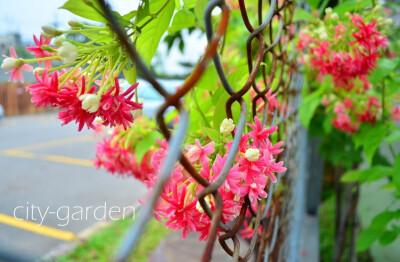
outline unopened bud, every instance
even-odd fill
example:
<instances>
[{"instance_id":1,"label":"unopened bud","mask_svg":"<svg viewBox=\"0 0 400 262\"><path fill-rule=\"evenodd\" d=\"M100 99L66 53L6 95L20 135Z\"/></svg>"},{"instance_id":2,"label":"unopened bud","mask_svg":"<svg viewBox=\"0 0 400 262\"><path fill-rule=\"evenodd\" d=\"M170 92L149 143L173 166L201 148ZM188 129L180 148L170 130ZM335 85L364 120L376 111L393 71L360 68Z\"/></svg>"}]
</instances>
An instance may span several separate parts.
<instances>
[{"instance_id":1,"label":"unopened bud","mask_svg":"<svg viewBox=\"0 0 400 262\"><path fill-rule=\"evenodd\" d=\"M225 118L222 122L220 126L220 132L223 134L227 134L231 133L234 129L235 127L235 123L234 125L233 119L229 118Z\"/></svg>"},{"instance_id":2,"label":"unopened bud","mask_svg":"<svg viewBox=\"0 0 400 262\"><path fill-rule=\"evenodd\" d=\"M64 42L66 41L66 37L62 35L58 37L57 37L54 42L54 45L58 47L61 47L63 43Z\"/></svg>"},{"instance_id":3,"label":"unopened bud","mask_svg":"<svg viewBox=\"0 0 400 262\"><path fill-rule=\"evenodd\" d=\"M78 54L76 47L72 44L66 41L64 41L61 46L58 50L58 55L64 64L69 64L75 62L76 58L77 58Z\"/></svg>"},{"instance_id":4,"label":"unopened bud","mask_svg":"<svg viewBox=\"0 0 400 262\"><path fill-rule=\"evenodd\" d=\"M69 22L68 20L68 25L72 28L78 28L83 27L83 24L76 21L70 20Z\"/></svg>"},{"instance_id":5,"label":"unopened bud","mask_svg":"<svg viewBox=\"0 0 400 262\"><path fill-rule=\"evenodd\" d=\"M336 13L332 13L330 17L333 21L338 21L339 19L339 15Z\"/></svg>"},{"instance_id":6,"label":"unopened bud","mask_svg":"<svg viewBox=\"0 0 400 262\"><path fill-rule=\"evenodd\" d=\"M245 154L245 158L250 161L255 161L259 160L260 154L258 149L257 149L250 148L246 150Z\"/></svg>"},{"instance_id":7,"label":"unopened bud","mask_svg":"<svg viewBox=\"0 0 400 262\"><path fill-rule=\"evenodd\" d=\"M90 113L94 113L98 110L100 103L100 97L94 94L84 94L79 96L79 100L83 101L82 102L82 108Z\"/></svg>"},{"instance_id":8,"label":"unopened bud","mask_svg":"<svg viewBox=\"0 0 400 262\"><path fill-rule=\"evenodd\" d=\"M54 37L59 36L63 33L62 32L58 30L53 27L48 25L45 25L41 27L43 32L42 31L42 35L46 38L50 38L50 39Z\"/></svg>"},{"instance_id":9,"label":"unopened bud","mask_svg":"<svg viewBox=\"0 0 400 262\"><path fill-rule=\"evenodd\" d=\"M328 17L329 16L332 14L332 8L329 7L325 9L325 13Z\"/></svg>"},{"instance_id":10,"label":"unopened bud","mask_svg":"<svg viewBox=\"0 0 400 262\"><path fill-rule=\"evenodd\" d=\"M44 70L43 68L39 67L38 67L33 70L33 74L36 75L36 74L40 76L43 74Z\"/></svg>"},{"instance_id":11,"label":"unopened bud","mask_svg":"<svg viewBox=\"0 0 400 262\"><path fill-rule=\"evenodd\" d=\"M6 57L3 61L1 65L1 69L2 68L6 70L15 69L13 68L17 67L17 59L15 59L11 57Z\"/></svg>"}]
</instances>

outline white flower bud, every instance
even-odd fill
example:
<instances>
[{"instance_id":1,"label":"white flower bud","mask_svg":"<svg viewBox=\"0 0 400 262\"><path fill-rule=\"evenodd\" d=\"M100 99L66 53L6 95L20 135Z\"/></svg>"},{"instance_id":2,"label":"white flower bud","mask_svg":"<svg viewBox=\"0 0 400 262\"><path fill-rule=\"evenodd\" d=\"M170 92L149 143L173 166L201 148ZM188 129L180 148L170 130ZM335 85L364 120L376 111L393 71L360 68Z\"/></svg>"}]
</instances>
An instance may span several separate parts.
<instances>
[{"instance_id":1,"label":"white flower bud","mask_svg":"<svg viewBox=\"0 0 400 262\"><path fill-rule=\"evenodd\" d=\"M233 119L229 118L225 118L222 122L220 126L220 132L223 134L227 134L231 133L234 129L235 127L235 123L234 125Z\"/></svg>"},{"instance_id":2,"label":"white flower bud","mask_svg":"<svg viewBox=\"0 0 400 262\"><path fill-rule=\"evenodd\" d=\"M104 122L104 121L101 117L97 116L96 116L93 122L93 123L98 124L100 124Z\"/></svg>"},{"instance_id":3,"label":"white flower bud","mask_svg":"<svg viewBox=\"0 0 400 262\"><path fill-rule=\"evenodd\" d=\"M68 20L68 25L72 28L76 28L83 27L83 24L76 21L70 20L69 22Z\"/></svg>"},{"instance_id":4,"label":"white flower bud","mask_svg":"<svg viewBox=\"0 0 400 262\"><path fill-rule=\"evenodd\" d=\"M82 108L90 113L93 113L97 111L99 107L100 103L100 97L94 94L84 94L80 96L79 97L79 98L82 102Z\"/></svg>"},{"instance_id":5,"label":"white flower bud","mask_svg":"<svg viewBox=\"0 0 400 262\"><path fill-rule=\"evenodd\" d=\"M54 37L59 36L63 33L62 32L58 30L53 27L48 25L45 25L41 27L42 29L42 34L45 38L49 38L50 39Z\"/></svg>"},{"instance_id":6,"label":"white flower bud","mask_svg":"<svg viewBox=\"0 0 400 262\"><path fill-rule=\"evenodd\" d=\"M54 42L54 45L58 47L61 47L66 40L66 37L62 35L62 36L57 37Z\"/></svg>"},{"instance_id":7,"label":"white flower bud","mask_svg":"<svg viewBox=\"0 0 400 262\"><path fill-rule=\"evenodd\" d=\"M16 65L17 59L15 59L11 57L6 57L3 61L1 65L1 69L2 68L6 70L15 69L13 68L17 67L17 63Z\"/></svg>"},{"instance_id":8,"label":"white flower bud","mask_svg":"<svg viewBox=\"0 0 400 262\"><path fill-rule=\"evenodd\" d=\"M77 58L78 54L76 47L72 44L68 42L64 41L62 44L62 45L58 50L58 55L64 64L69 64L75 62L76 58Z\"/></svg>"},{"instance_id":9,"label":"white flower bud","mask_svg":"<svg viewBox=\"0 0 400 262\"><path fill-rule=\"evenodd\" d=\"M260 155L260 153L258 149L256 149L250 148L246 150L245 154L245 158L250 161L257 161L259 159Z\"/></svg>"},{"instance_id":10,"label":"white flower bud","mask_svg":"<svg viewBox=\"0 0 400 262\"><path fill-rule=\"evenodd\" d=\"M143 114L142 110L140 109L135 110L131 111L132 115L133 118L136 119L142 116Z\"/></svg>"},{"instance_id":11,"label":"white flower bud","mask_svg":"<svg viewBox=\"0 0 400 262\"><path fill-rule=\"evenodd\" d=\"M36 67L33 71L33 72L34 75L39 74L37 75L41 76L44 70L44 69L40 67Z\"/></svg>"},{"instance_id":12,"label":"white flower bud","mask_svg":"<svg viewBox=\"0 0 400 262\"><path fill-rule=\"evenodd\" d=\"M332 13L330 17L333 21L338 21L339 19L339 15L336 13Z\"/></svg>"},{"instance_id":13,"label":"white flower bud","mask_svg":"<svg viewBox=\"0 0 400 262\"><path fill-rule=\"evenodd\" d=\"M325 9L325 14L329 16L331 13L332 15L332 8L329 7Z\"/></svg>"}]
</instances>

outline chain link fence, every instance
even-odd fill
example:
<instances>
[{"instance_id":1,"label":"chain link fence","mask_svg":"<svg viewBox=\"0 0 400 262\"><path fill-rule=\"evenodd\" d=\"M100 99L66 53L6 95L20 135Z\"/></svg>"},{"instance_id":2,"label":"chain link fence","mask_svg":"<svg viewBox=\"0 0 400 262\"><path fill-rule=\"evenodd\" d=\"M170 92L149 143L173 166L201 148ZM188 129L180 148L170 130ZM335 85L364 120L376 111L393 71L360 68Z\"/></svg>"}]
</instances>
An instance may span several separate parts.
<instances>
[{"instance_id":1,"label":"chain link fence","mask_svg":"<svg viewBox=\"0 0 400 262\"><path fill-rule=\"evenodd\" d=\"M204 17L208 46L202 58L179 90L174 94L168 94L145 65L123 29L119 25L104 0L99 0L101 5L116 36L142 75L165 100L156 116L159 128L169 143L169 151L159 174L159 178L152 193L135 224L128 232L117 254L116 261L125 261L138 243L155 205L175 163L179 161L186 170L205 189L198 194L198 201L212 221L206 246L201 261L210 261L214 245L218 242L234 261L247 261L252 257L259 261L296 261L299 255L299 244L302 216L304 212L305 190L307 135L300 125L297 116L303 79L297 68L294 41L295 34L298 30L298 25L293 22L295 6L294 1L266 1L258 0L258 9L256 14L248 14L244 0L238 0L243 23L248 32L246 52L249 74L247 81L241 89L236 91L230 86L221 63L217 48L227 29L229 22L230 11L224 0L212 0L207 4ZM193 88L211 61L214 63L222 86L230 96L225 105L227 118L232 118L232 105L237 101L240 105L240 115L230 152L220 175L216 181L211 184L199 174L180 150L188 128L188 113L178 101ZM229 226L221 222L222 210L222 199L217 190L226 178L239 148L239 144L246 122L247 108L251 108L253 116L257 114L256 105L260 98L264 106L262 125L279 125L278 140L284 140L285 151L279 155L279 160L284 160L288 172L279 175L277 183L267 185L268 198L258 204L257 210L252 210L247 197L234 224ZM243 224L248 208L254 217L254 232L244 256L239 256L240 245L237 234ZM180 124L171 134L162 116L169 106L175 107L180 112ZM268 94L275 94L281 98L281 107L269 112ZM220 20L214 32L211 15L215 8L221 9ZM206 203L204 198L213 194L216 204L213 212ZM243 96L252 89L257 93L248 106ZM262 74L263 87L259 88L255 83L255 77ZM257 15L257 24L252 24L248 18ZM261 237L258 233L261 224L263 227ZM233 240L233 249L226 243ZM257 51L253 52L253 46L257 44ZM218 235L218 229L224 232ZM269 10L265 14L262 10Z\"/></svg>"}]
</instances>

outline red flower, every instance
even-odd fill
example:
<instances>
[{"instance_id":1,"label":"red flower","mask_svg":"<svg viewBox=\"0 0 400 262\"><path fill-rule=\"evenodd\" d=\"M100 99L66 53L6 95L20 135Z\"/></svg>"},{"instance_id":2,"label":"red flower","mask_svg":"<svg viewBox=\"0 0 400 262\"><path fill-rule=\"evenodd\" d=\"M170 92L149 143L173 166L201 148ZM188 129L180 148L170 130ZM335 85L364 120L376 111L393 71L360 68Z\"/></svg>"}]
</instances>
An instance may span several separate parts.
<instances>
[{"instance_id":1,"label":"red flower","mask_svg":"<svg viewBox=\"0 0 400 262\"><path fill-rule=\"evenodd\" d=\"M124 92L125 93L120 94L120 88L119 83L117 78L115 78L115 85L107 93L103 94L101 98L100 105L97 115L102 117L104 120L104 125L108 125L112 126L122 125L126 130L134 120L131 114L132 110L142 109L142 105L135 102L131 100L134 94L133 90L137 87L138 83L134 84Z\"/></svg>"},{"instance_id":2,"label":"red flower","mask_svg":"<svg viewBox=\"0 0 400 262\"><path fill-rule=\"evenodd\" d=\"M36 58L41 58L48 57L53 55L51 52L43 50L42 47L44 45L50 45L51 39L44 38L41 34L40 39L39 39L34 35L33 34L34 42L35 42L37 46L34 46L26 47L26 50L30 52L34 55L36 55L35 59ZM45 68L51 68L52 66L52 60L51 59L44 61ZM41 65L42 61L38 61L39 65Z\"/></svg>"},{"instance_id":3,"label":"red flower","mask_svg":"<svg viewBox=\"0 0 400 262\"><path fill-rule=\"evenodd\" d=\"M42 74L41 79L38 74L39 73L35 73L35 76L38 83L34 85L29 86L26 88L30 93L32 95L31 102L35 103L35 106L38 107L42 105L46 106L50 105L52 107L58 106L58 73L56 72L51 75L47 75L46 69Z\"/></svg>"},{"instance_id":4,"label":"red flower","mask_svg":"<svg viewBox=\"0 0 400 262\"><path fill-rule=\"evenodd\" d=\"M80 88L76 83L71 87L64 86L62 87L58 96L60 107L61 109L66 108L66 110L58 112L58 118L63 121L62 125L65 125L75 120L75 123L79 123L78 132L82 130L85 123L88 128L95 129L93 122L96 116L96 113L90 113L82 108L82 100L78 99L80 95L84 94L85 90L85 80L86 79L82 78L82 84ZM93 86L86 94L93 94L95 89Z\"/></svg>"}]
</instances>

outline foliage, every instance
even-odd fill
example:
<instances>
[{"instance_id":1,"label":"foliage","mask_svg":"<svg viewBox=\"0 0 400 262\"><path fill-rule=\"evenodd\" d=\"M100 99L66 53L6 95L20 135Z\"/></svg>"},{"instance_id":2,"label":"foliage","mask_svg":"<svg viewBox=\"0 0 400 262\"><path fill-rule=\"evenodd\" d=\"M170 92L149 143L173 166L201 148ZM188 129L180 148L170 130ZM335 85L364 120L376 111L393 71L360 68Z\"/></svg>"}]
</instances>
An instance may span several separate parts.
<instances>
[{"instance_id":1,"label":"foliage","mask_svg":"<svg viewBox=\"0 0 400 262\"><path fill-rule=\"evenodd\" d=\"M68 254L60 257L56 259L57 262L78 261L110 261L113 257L117 245L132 222L129 218L122 220L114 221L104 228L90 236L88 240L78 246L75 250ZM153 219L148 225L146 229L145 234L139 245L132 254L130 261L135 261L143 262L147 261L149 257L158 244L170 231L167 229L160 223Z\"/></svg>"},{"instance_id":2,"label":"foliage","mask_svg":"<svg viewBox=\"0 0 400 262\"><path fill-rule=\"evenodd\" d=\"M391 11L379 5L371 6L371 1L344 1L333 9L322 7L319 0L308 0L312 14L299 13L299 20L308 21L304 26L298 41L297 49L306 52L301 58L308 86L305 90L300 115L302 124L307 127L312 135L322 137L321 152L325 160L334 165L343 167L346 172L341 178L342 183L366 183L379 180L387 181L386 191L389 187L395 196L400 197L399 182L400 178L400 154L395 152L392 145L400 140L399 129L394 123L400 121L398 78L397 75L400 69L399 58L395 55L400 49L397 41L389 42L389 39L398 39L390 32L396 32L392 25L392 21L386 15ZM396 227L389 228L390 221L399 219L398 215L400 210L388 210L383 213L377 214L370 227L362 231L357 242L357 251L364 251L374 242L378 240L381 245L388 244L395 240L400 233ZM389 147L392 156L384 157L380 152L381 147ZM363 160L363 156L370 165L364 169L356 168ZM318 8L321 19L309 16L315 14Z\"/></svg>"}]
</instances>

